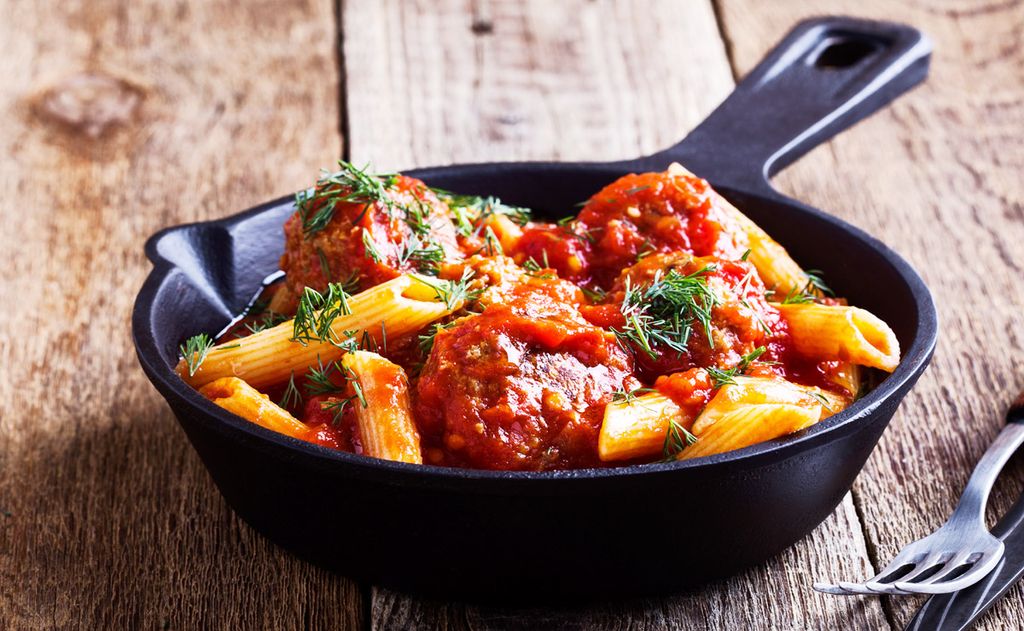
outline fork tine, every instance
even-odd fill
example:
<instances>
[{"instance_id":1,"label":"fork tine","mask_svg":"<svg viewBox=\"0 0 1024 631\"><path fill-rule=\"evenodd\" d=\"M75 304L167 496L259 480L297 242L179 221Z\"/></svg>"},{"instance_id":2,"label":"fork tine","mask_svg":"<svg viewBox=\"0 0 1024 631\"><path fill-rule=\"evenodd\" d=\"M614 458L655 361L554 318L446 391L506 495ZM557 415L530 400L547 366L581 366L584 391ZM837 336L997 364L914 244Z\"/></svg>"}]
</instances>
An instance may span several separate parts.
<instances>
[{"instance_id":1,"label":"fork tine","mask_svg":"<svg viewBox=\"0 0 1024 631\"><path fill-rule=\"evenodd\" d=\"M953 580L928 583L907 583L900 581L893 583L897 588L916 594L937 594L948 593L962 589L976 583L989 573L1002 559L1003 546L1001 542L999 547L983 554L975 563L973 567L961 576Z\"/></svg>"},{"instance_id":2,"label":"fork tine","mask_svg":"<svg viewBox=\"0 0 1024 631\"><path fill-rule=\"evenodd\" d=\"M896 581L889 581L888 584L903 583L912 583L914 579L940 564L947 553L939 552L932 552L916 563L916 567L909 573L901 577Z\"/></svg>"},{"instance_id":3,"label":"fork tine","mask_svg":"<svg viewBox=\"0 0 1024 631\"><path fill-rule=\"evenodd\" d=\"M835 595L855 595L855 594L844 589L835 584L820 582L815 582L812 586L815 591Z\"/></svg>"},{"instance_id":4,"label":"fork tine","mask_svg":"<svg viewBox=\"0 0 1024 631\"><path fill-rule=\"evenodd\" d=\"M878 583L879 579L891 573L904 566L915 564L909 560L913 555L909 545L901 550L890 562L875 575L861 583L841 581L834 583L816 582L812 587L817 591L837 595L876 595L880 593L895 594L899 592L883 583ZM874 584L878 587L869 587L868 584Z\"/></svg>"}]
</instances>

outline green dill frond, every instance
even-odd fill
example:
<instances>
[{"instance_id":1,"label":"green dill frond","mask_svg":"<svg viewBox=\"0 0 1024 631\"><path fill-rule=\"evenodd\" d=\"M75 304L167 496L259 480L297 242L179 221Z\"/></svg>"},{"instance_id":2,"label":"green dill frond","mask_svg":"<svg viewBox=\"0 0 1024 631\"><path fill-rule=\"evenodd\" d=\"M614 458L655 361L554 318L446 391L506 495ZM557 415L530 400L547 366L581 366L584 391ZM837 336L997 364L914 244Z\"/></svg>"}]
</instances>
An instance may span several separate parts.
<instances>
[{"instance_id":1,"label":"green dill frond","mask_svg":"<svg viewBox=\"0 0 1024 631\"><path fill-rule=\"evenodd\" d=\"M475 300L479 295L481 290L471 288L471 281L474 275L474 271L468 267L463 270L462 276L459 281L438 279L427 280L417 276L412 276L415 280L429 287L435 291L435 297L446 305L447 309L454 310L457 305Z\"/></svg>"},{"instance_id":2,"label":"green dill frond","mask_svg":"<svg viewBox=\"0 0 1024 631\"><path fill-rule=\"evenodd\" d=\"M296 196L295 205L302 223L303 233L307 239L324 229L333 218L337 205L341 203L373 204L382 203L389 209L395 204L386 192L395 185L397 174L386 174L374 175L367 172L367 167L360 169L345 161L339 161L340 172L334 173L324 173L318 180L314 190L299 192Z\"/></svg>"},{"instance_id":3,"label":"green dill frond","mask_svg":"<svg viewBox=\"0 0 1024 631\"><path fill-rule=\"evenodd\" d=\"M655 389L647 387L638 387L629 391L619 390L613 393L612 398L612 403L620 403L628 405L633 404L636 400L638 396L656 391Z\"/></svg>"},{"instance_id":4,"label":"green dill frond","mask_svg":"<svg viewBox=\"0 0 1024 631\"><path fill-rule=\"evenodd\" d=\"M654 347L662 347L680 354L686 352L689 340L695 325L702 327L707 337L709 346L714 347L712 332L712 309L718 302L718 298L708 285L706 275L717 268L713 265L709 265L686 276L673 269L663 276L659 273L648 286L632 286L627 277L623 301L620 310L626 321L626 326L621 329L611 329L624 348L642 351L652 359L657 359L658 353Z\"/></svg>"},{"instance_id":5,"label":"green dill frond","mask_svg":"<svg viewBox=\"0 0 1024 631\"><path fill-rule=\"evenodd\" d=\"M294 376L294 371L292 371L287 385L278 403L280 407L288 409L294 409L302 403L303 397L296 386Z\"/></svg>"},{"instance_id":6,"label":"green dill frond","mask_svg":"<svg viewBox=\"0 0 1024 631\"><path fill-rule=\"evenodd\" d=\"M363 242L366 257L371 259L376 263L381 263L384 257L377 247L377 245L373 238L365 228L361 229L362 235L362 244Z\"/></svg>"},{"instance_id":7,"label":"green dill frond","mask_svg":"<svg viewBox=\"0 0 1024 631\"><path fill-rule=\"evenodd\" d=\"M808 270L804 272L808 278L807 284L801 289L792 289L781 302L781 304L804 304L818 301L819 296L834 296L833 292L827 285L822 278L822 274L820 270Z\"/></svg>"},{"instance_id":8,"label":"green dill frond","mask_svg":"<svg viewBox=\"0 0 1024 631\"><path fill-rule=\"evenodd\" d=\"M694 444L698 441L697 437L690 432L677 421L673 419L670 423L663 446L663 457L664 461L672 461L687 447Z\"/></svg>"},{"instance_id":9,"label":"green dill frond","mask_svg":"<svg viewBox=\"0 0 1024 631\"><path fill-rule=\"evenodd\" d=\"M326 291L322 294L310 287L304 287L293 322L293 340L305 345L310 340L334 343L339 341L333 331L332 325L338 317L352 314L348 302L349 296L340 283L328 283Z\"/></svg>"},{"instance_id":10,"label":"green dill frond","mask_svg":"<svg viewBox=\"0 0 1024 631\"><path fill-rule=\"evenodd\" d=\"M719 388L725 385L736 385L734 376L745 374L751 363L755 361L768 350L763 346L759 346L749 353L743 356L736 366L732 368L723 370L713 367L706 368L714 383L714 388Z\"/></svg>"},{"instance_id":11,"label":"green dill frond","mask_svg":"<svg viewBox=\"0 0 1024 631\"><path fill-rule=\"evenodd\" d=\"M195 375L199 368L206 358L215 343L213 339L205 333L201 333L187 339L179 348L180 354L186 363L188 371L190 377Z\"/></svg>"}]
</instances>

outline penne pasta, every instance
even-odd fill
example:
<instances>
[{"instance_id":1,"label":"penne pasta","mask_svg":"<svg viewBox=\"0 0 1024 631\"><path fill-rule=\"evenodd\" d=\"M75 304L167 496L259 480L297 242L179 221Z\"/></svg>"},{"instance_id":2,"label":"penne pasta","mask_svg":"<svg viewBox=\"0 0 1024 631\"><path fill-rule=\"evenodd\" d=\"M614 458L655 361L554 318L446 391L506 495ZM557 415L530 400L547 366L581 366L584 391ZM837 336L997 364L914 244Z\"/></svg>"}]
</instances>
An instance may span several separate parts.
<instances>
[{"instance_id":1,"label":"penne pasta","mask_svg":"<svg viewBox=\"0 0 1024 631\"><path fill-rule=\"evenodd\" d=\"M822 401L808 392L806 387L776 378L734 377L735 383L724 385L712 399L694 423L692 431L697 437L697 441L683 450L677 458L684 459L715 454L738 449L796 432L819 421L823 412Z\"/></svg>"},{"instance_id":2,"label":"penne pasta","mask_svg":"<svg viewBox=\"0 0 1024 631\"><path fill-rule=\"evenodd\" d=\"M892 372L899 363L900 353L899 344L895 334L887 324L866 310L850 306L805 303L801 304L775 304L790 326L794 344L798 352L808 357L821 360L839 360Z\"/></svg>"},{"instance_id":3,"label":"penne pasta","mask_svg":"<svg viewBox=\"0 0 1024 631\"><path fill-rule=\"evenodd\" d=\"M682 409L668 397L658 392L652 392L631 398L629 401L613 401L606 406L598 440L599 457L603 461L625 460L656 455L663 449L671 421L682 422L684 414Z\"/></svg>"},{"instance_id":4,"label":"penne pasta","mask_svg":"<svg viewBox=\"0 0 1024 631\"><path fill-rule=\"evenodd\" d=\"M766 287L779 295L785 296L791 292L800 292L809 287L809 277L791 257L785 249L756 224L720 194L713 192L720 208L736 221L748 238L750 253L747 259L757 270ZM673 163L667 171L671 174L697 177L679 163Z\"/></svg>"},{"instance_id":5,"label":"penne pasta","mask_svg":"<svg viewBox=\"0 0 1024 631\"><path fill-rule=\"evenodd\" d=\"M413 333L458 308L463 302L451 295L446 305L439 283L444 282L412 275L403 275L347 299L347 314L340 313L330 324L330 333L335 343L315 339L295 341L294 319L241 339L214 346L194 374L190 374L185 360L180 361L176 370L188 384L198 387L224 377L239 377L254 387L259 388L285 381L293 374L303 373L310 367L336 360L347 350L338 346L347 339L359 339L366 334L377 343L382 343L387 335L394 338Z\"/></svg>"},{"instance_id":6,"label":"penne pasta","mask_svg":"<svg viewBox=\"0 0 1024 631\"><path fill-rule=\"evenodd\" d=\"M766 287L779 295L803 291L809 286L810 279L789 253L773 239L756 223L742 213L725 198L713 191L719 207L737 223L748 240L751 252L747 259L753 264ZM673 163L668 170L671 174L697 176L678 163Z\"/></svg>"},{"instance_id":7,"label":"penne pasta","mask_svg":"<svg viewBox=\"0 0 1024 631\"><path fill-rule=\"evenodd\" d=\"M363 404L355 404L355 411L365 455L383 459L422 464L420 438L412 413L408 382L405 371L400 367L375 353L364 351L353 351L343 356L342 363L357 382Z\"/></svg>"},{"instance_id":8,"label":"penne pasta","mask_svg":"<svg viewBox=\"0 0 1024 631\"><path fill-rule=\"evenodd\" d=\"M268 396L260 392L241 379L233 377L224 377L211 382L200 388L198 392L219 406L239 416L270 430L308 441L312 430L285 410L271 401Z\"/></svg>"}]
</instances>

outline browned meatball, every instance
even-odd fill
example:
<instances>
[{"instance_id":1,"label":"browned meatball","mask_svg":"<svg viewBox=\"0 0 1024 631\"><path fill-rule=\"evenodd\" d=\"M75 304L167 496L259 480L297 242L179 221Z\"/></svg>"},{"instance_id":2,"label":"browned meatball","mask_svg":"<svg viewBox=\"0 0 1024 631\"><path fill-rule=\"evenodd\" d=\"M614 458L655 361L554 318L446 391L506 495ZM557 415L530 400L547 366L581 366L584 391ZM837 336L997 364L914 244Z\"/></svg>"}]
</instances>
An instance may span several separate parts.
<instances>
[{"instance_id":1,"label":"browned meatball","mask_svg":"<svg viewBox=\"0 0 1024 631\"><path fill-rule=\"evenodd\" d=\"M426 449L426 462L491 469L532 470L598 466L597 443L604 407L616 390L635 388L630 357L616 345L613 335L584 321L574 305L564 302L565 293L579 293L571 283L553 278L529 278L480 314L464 318L451 328L438 333L417 385L416 411Z\"/></svg>"},{"instance_id":2,"label":"browned meatball","mask_svg":"<svg viewBox=\"0 0 1024 631\"><path fill-rule=\"evenodd\" d=\"M274 302L275 311L289 311L306 286L322 291L329 282L348 282L362 290L384 282L406 272L436 270L441 262L459 260L462 256L457 246L455 228L448 208L421 180L399 175L386 178L368 175L344 164L347 168L339 174L321 179L313 193L299 198L297 211L285 224L285 249L280 265L287 275L286 290Z\"/></svg>"}]
</instances>

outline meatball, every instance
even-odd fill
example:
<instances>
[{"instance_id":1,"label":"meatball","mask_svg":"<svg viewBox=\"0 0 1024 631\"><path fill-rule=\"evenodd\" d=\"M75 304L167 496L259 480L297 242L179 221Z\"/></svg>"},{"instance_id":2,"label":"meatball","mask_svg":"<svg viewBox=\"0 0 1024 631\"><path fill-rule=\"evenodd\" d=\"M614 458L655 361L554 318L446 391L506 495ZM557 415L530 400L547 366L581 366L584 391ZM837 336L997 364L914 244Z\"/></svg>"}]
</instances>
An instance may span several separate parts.
<instances>
[{"instance_id":1,"label":"meatball","mask_svg":"<svg viewBox=\"0 0 1024 631\"><path fill-rule=\"evenodd\" d=\"M627 347L632 349L640 374L650 377L698 367L732 368L760 347L766 347L761 360L778 360L790 347L788 327L778 311L766 301L764 286L752 265L744 261L692 256L684 253L650 255L622 272L601 304L582 308L582 312L592 323L619 331ZM679 349L653 341L649 352L637 343L636 323L627 321L625 314L638 314L642 330L643 316L670 321L677 313L684 327L689 322L690 332ZM675 298L667 292L649 291L657 283L663 288L675 284L694 292L691 298ZM644 334L651 340L657 340L654 336ZM702 319L710 325L705 329Z\"/></svg>"},{"instance_id":2,"label":"meatball","mask_svg":"<svg viewBox=\"0 0 1024 631\"><path fill-rule=\"evenodd\" d=\"M559 236L550 230L527 231L520 246L523 253L535 258L547 248L551 264L564 277L585 285L591 284L606 288L624 268L634 264L640 255L652 253L684 252L699 256L715 256L728 259L739 259L749 246L741 227L723 206L721 199L704 180L684 172L671 169L665 172L626 175L607 186L588 200L576 219L559 228L570 235L568 244L554 245L552 237Z\"/></svg>"},{"instance_id":3,"label":"meatball","mask_svg":"<svg viewBox=\"0 0 1024 631\"><path fill-rule=\"evenodd\" d=\"M605 405L615 391L637 387L629 355L616 345L613 335L583 320L575 306L558 300L554 296L579 290L562 280L536 278L507 294L504 301L490 304L482 314L462 318L454 327L439 332L416 386L416 413L424 443L426 462L479 468L511 470L542 470L600 465L596 445Z\"/></svg>"},{"instance_id":4,"label":"meatball","mask_svg":"<svg viewBox=\"0 0 1024 631\"><path fill-rule=\"evenodd\" d=\"M371 176L350 167L339 175L322 178L312 195L299 202L299 209L285 224L285 249L280 264L286 275L284 298L275 297L275 311L286 311L307 286L323 292L328 282L345 282L362 290L384 282L406 272L435 270L442 262L458 260L462 255L457 245L456 232L448 207L420 180L400 175L387 178Z\"/></svg>"}]
</instances>

